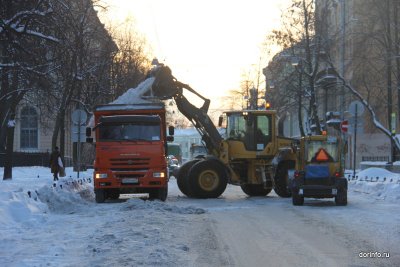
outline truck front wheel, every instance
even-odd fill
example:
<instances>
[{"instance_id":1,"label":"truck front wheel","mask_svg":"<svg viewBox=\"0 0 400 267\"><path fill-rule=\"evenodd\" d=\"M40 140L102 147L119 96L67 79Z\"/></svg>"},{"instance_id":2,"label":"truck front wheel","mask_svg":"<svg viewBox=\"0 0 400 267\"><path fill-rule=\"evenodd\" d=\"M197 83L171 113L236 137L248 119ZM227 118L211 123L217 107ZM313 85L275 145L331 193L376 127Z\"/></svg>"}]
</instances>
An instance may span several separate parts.
<instances>
[{"instance_id":1,"label":"truck front wheel","mask_svg":"<svg viewBox=\"0 0 400 267\"><path fill-rule=\"evenodd\" d=\"M193 165L189 172L188 176L189 186L192 192L194 197L201 198L217 198L223 193L226 188L227 184L227 178L225 172L223 168L219 163L214 160L203 160Z\"/></svg>"},{"instance_id":2,"label":"truck front wheel","mask_svg":"<svg viewBox=\"0 0 400 267\"><path fill-rule=\"evenodd\" d=\"M103 203L105 200L105 193L103 189L96 189L95 192L95 201L98 203Z\"/></svg>"},{"instance_id":3,"label":"truck front wheel","mask_svg":"<svg viewBox=\"0 0 400 267\"><path fill-rule=\"evenodd\" d=\"M157 199L158 198L160 200L164 202L167 198L168 192L168 184L166 187L158 189Z\"/></svg>"}]
</instances>

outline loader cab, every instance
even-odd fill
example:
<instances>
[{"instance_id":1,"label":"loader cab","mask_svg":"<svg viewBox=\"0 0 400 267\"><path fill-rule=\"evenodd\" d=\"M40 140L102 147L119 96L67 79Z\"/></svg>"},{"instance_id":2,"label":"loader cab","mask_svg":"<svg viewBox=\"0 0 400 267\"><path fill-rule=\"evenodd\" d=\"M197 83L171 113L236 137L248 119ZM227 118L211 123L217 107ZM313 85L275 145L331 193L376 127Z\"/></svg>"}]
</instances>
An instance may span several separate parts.
<instances>
[{"instance_id":1,"label":"loader cab","mask_svg":"<svg viewBox=\"0 0 400 267\"><path fill-rule=\"evenodd\" d=\"M239 112L226 112L227 119L226 136L227 140L235 141L239 141L243 143L246 150L249 151L260 151L264 150L267 145L271 142L273 137L273 115L271 112L263 111L243 111Z\"/></svg>"}]
</instances>

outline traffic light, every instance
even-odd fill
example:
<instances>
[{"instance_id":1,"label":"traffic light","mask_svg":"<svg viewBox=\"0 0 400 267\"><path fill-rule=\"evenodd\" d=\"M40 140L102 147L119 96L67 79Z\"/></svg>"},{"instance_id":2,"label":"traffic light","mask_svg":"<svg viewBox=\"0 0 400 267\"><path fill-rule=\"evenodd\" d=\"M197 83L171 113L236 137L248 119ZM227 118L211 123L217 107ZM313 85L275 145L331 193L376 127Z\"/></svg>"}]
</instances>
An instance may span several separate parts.
<instances>
[{"instance_id":1,"label":"traffic light","mask_svg":"<svg viewBox=\"0 0 400 267\"><path fill-rule=\"evenodd\" d=\"M266 102L265 105L265 109L270 109L271 106L269 102Z\"/></svg>"}]
</instances>

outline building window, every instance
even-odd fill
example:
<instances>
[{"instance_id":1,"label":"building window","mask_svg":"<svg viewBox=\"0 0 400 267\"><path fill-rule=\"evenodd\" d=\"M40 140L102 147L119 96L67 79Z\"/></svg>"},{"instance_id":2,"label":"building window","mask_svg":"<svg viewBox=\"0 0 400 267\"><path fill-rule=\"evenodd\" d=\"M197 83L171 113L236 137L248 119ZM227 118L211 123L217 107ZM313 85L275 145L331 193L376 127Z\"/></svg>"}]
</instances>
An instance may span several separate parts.
<instances>
[{"instance_id":1,"label":"building window","mask_svg":"<svg viewBox=\"0 0 400 267\"><path fill-rule=\"evenodd\" d=\"M36 111L33 107L24 107L21 111L21 120L20 145L21 149L37 149L38 147L38 115Z\"/></svg>"}]
</instances>

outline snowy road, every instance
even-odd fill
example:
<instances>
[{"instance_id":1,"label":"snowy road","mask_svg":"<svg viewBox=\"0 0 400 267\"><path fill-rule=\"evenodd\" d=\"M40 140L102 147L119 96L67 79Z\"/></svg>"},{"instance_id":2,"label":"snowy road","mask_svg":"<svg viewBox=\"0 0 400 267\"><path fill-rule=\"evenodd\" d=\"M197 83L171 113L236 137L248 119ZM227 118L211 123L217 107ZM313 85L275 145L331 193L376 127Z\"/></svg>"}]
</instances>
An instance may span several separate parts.
<instances>
[{"instance_id":1,"label":"snowy road","mask_svg":"<svg viewBox=\"0 0 400 267\"><path fill-rule=\"evenodd\" d=\"M221 198L200 200L186 198L178 191L174 178L170 182L170 192L166 202L146 201L134 198L99 204L94 203L91 183L73 184L62 181L54 189L47 169L29 169L17 179L2 183L0 193L0 266L7 266L400 266L400 215L398 202L378 200L370 195L350 191L348 207L336 207L331 200L307 200L302 207L292 207L290 199L279 198L273 193L268 197L248 198L237 186L229 186ZM380 258L368 252L390 253L390 258ZM25 192L33 186L37 186L30 199ZM40 172L40 179L31 179L32 172ZM375 256L375 258L359 258L360 251L365 256Z\"/></svg>"}]
</instances>

